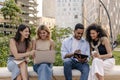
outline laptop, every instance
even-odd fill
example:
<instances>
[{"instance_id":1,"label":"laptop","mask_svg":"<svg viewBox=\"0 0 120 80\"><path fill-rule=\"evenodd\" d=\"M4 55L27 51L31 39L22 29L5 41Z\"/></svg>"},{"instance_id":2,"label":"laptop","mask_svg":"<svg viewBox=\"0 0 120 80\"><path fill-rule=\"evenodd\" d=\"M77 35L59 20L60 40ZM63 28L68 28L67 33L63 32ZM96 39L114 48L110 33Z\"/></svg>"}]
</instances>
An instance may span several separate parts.
<instances>
[{"instance_id":1,"label":"laptop","mask_svg":"<svg viewBox=\"0 0 120 80\"><path fill-rule=\"evenodd\" d=\"M45 63L43 62L47 63L54 63L55 61L55 50L47 50L39 51L41 50L36 50L35 54L34 63L35 64Z\"/></svg>"}]
</instances>

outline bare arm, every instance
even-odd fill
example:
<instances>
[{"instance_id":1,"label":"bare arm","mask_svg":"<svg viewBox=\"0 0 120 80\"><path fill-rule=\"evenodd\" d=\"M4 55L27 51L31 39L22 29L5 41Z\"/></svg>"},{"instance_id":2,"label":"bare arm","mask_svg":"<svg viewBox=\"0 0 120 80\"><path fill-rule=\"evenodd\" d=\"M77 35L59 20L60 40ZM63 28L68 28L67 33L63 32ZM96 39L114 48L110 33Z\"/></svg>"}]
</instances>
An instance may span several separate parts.
<instances>
[{"instance_id":1,"label":"bare arm","mask_svg":"<svg viewBox=\"0 0 120 80\"><path fill-rule=\"evenodd\" d=\"M11 39L9 45L10 46L10 50L14 56L14 57L18 59L21 58L26 57L30 55L32 55L32 54L34 51L23 53L25 54L19 54L17 50L16 43L15 45L15 40L13 39Z\"/></svg>"},{"instance_id":2,"label":"bare arm","mask_svg":"<svg viewBox=\"0 0 120 80\"><path fill-rule=\"evenodd\" d=\"M30 42L30 44L28 48L27 47L27 52L32 50L32 42Z\"/></svg>"},{"instance_id":3,"label":"bare arm","mask_svg":"<svg viewBox=\"0 0 120 80\"><path fill-rule=\"evenodd\" d=\"M53 40L50 40L51 45L50 46L50 50L55 50L55 44Z\"/></svg>"},{"instance_id":4,"label":"bare arm","mask_svg":"<svg viewBox=\"0 0 120 80\"><path fill-rule=\"evenodd\" d=\"M32 43L32 50L35 50L36 48L36 40L33 40Z\"/></svg>"},{"instance_id":5,"label":"bare arm","mask_svg":"<svg viewBox=\"0 0 120 80\"><path fill-rule=\"evenodd\" d=\"M100 58L105 59L103 58L108 58L112 57L112 51L110 45L110 43L107 37L104 37L103 40L103 44L104 44L108 54L102 55L100 55Z\"/></svg>"}]
</instances>

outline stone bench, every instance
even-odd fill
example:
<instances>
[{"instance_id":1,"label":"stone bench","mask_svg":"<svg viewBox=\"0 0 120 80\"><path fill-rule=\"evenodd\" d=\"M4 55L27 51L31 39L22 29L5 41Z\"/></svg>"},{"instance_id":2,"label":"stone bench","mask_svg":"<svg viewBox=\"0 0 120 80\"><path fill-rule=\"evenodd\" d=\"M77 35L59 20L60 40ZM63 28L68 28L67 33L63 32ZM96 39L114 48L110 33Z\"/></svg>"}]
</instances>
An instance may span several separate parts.
<instances>
[{"instance_id":1,"label":"stone bench","mask_svg":"<svg viewBox=\"0 0 120 80\"><path fill-rule=\"evenodd\" d=\"M113 70L111 70L111 72L109 74L105 75L105 80L120 80L120 66L115 66ZM53 80L65 80L64 77L63 71L63 67L61 66L54 66L53 69ZM11 74L6 67L2 67L4 68L0 68L0 80L11 80ZM28 69L30 80L39 80L37 78L37 74L34 72L32 67L29 67ZM73 80L79 80L80 72L77 70L72 70L73 74Z\"/></svg>"}]
</instances>

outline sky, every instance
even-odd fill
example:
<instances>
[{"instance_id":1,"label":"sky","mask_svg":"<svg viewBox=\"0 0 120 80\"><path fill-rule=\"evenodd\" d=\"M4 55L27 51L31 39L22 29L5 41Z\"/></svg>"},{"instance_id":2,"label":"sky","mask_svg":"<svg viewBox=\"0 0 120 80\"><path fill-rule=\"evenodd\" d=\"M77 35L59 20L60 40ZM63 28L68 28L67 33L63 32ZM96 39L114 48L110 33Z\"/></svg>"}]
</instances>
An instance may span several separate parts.
<instances>
[{"instance_id":1,"label":"sky","mask_svg":"<svg viewBox=\"0 0 120 80\"><path fill-rule=\"evenodd\" d=\"M42 15L42 0L37 0L38 5L37 8L38 12L39 11L37 15L39 17L43 16Z\"/></svg>"}]
</instances>

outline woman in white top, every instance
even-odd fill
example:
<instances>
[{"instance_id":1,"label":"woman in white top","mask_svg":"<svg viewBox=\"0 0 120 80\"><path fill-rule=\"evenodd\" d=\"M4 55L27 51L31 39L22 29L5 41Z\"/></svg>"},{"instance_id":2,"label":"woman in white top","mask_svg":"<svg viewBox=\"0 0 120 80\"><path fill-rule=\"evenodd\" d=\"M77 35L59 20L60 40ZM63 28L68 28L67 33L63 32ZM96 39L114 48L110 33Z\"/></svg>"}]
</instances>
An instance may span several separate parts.
<instances>
[{"instance_id":1,"label":"woman in white top","mask_svg":"<svg viewBox=\"0 0 120 80\"><path fill-rule=\"evenodd\" d=\"M104 80L104 74L106 74L110 72L115 64L115 60L112 54L112 52L109 40L108 39L107 35L100 25L95 24L91 24L90 27L89 25L86 31L86 38L89 43L90 43L91 47L92 54L91 54L93 58L91 67L89 75L88 80Z\"/></svg>"}]
</instances>

